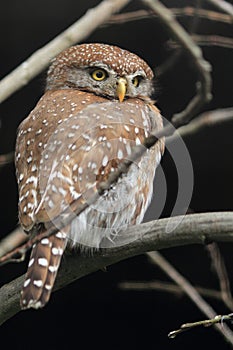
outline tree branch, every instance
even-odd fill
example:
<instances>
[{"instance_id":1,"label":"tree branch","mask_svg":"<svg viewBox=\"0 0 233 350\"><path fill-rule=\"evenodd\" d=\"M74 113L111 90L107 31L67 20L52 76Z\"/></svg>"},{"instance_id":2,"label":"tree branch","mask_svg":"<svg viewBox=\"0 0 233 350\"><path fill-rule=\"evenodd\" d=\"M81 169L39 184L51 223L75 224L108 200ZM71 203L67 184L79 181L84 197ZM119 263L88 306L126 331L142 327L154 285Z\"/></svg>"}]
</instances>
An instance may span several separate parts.
<instances>
[{"instance_id":1,"label":"tree branch","mask_svg":"<svg viewBox=\"0 0 233 350\"><path fill-rule=\"evenodd\" d=\"M195 42L197 44L200 46L214 46L221 47L229 49L232 49L233 47L233 39L229 37L225 37L217 35L199 35L193 34L195 35L191 35L191 37ZM174 48L180 48L180 47L177 43L173 41L169 41L168 43L169 47Z\"/></svg>"},{"instance_id":2,"label":"tree branch","mask_svg":"<svg viewBox=\"0 0 233 350\"><path fill-rule=\"evenodd\" d=\"M226 1L222 0L208 0L206 1L213 5L220 10L230 15L233 23L233 6L231 4Z\"/></svg>"},{"instance_id":3,"label":"tree branch","mask_svg":"<svg viewBox=\"0 0 233 350\"><path fill-rule=\"evenodd\" d=\"M173 116L172 121L176 127L183 125L189 122L205 103L211 100L212 96L211 92L212 82L210 73L211 67L209 63L203 57L201 49L197 46L190 36L184 29L176 20L170 10L157 0L143 0L143 2L151 8L159 17L161 21L167 29L167 30L182 48L189 58L194 65L194 69L196 69L199 77L196 87L197 93L182 112L178 113Z\"/></svg>"},{"instance_id":4,"label":"tree branch","mask_svg":"<svg viewBox=\"0 0 233 350\"><path fill-rule=\"evenodd\" d=\"M12 161L13 163L14 156L14 152L12 152L5 154L1 154L0 157L0 168L6 165L11 163Z\"/></svg>"},{"instance_id":5,"label":"tree branch","mask_svg":"<svg viewBox=\"0 0 233 350\"><path fill-rule=\"evenodd\" d=\"M224 123L225 122L233 121L233 107L228 107L230 108L217 109L212 111L208 111L201 114L188 124L177 129L174 134L166 138L166 144L173 142L177 137L178 136L184 138L194 134L207 127L208 127Z\"/></svg>"},{"instance_id":6,"label":"tree branch","mask_svg":"<svg viewBox=\"0 0 233 350\"><path fill-rule=\"evenodd\" d=\"M180 217L175 217L167 219L162 219L131 227L124 231L124 236L128 237L133 236L136 240L127 245L95 251L91 257L77 254L67 255L59 271L55 286L55 291L78 279L83 276L120 261L149 251L193 244L205 244L214 241L229 242L233 242L233 212L218 212L214 213L195 214L184 216L182 222ZM24 275L3 286L0 290L0 324L4 322L15 314L20 310L19 301L20 292L24 279ZM174 227L173 231L166 232L167 225Z\"/></svg>"},{"instance_id":7,"label":"tree branch","mask_svg":"<svg viewBox=\"0 0 233 350\"><path fill-rule=\"evenodd\" d=\"M178 335L184 332L200 326L208 327L219 324L220 327L220 324L223 331L224 332L225 331L224 335L231 345L233 345L232 336L232 331L226 326L223 327L224 323L228 321L232 323L233 318L233 314L231 313L227 315L216 315L214 318L195 322L187 323L182 324L179 329L176 330L169 333L168 336L170 338L174 338Z\"/></svg>"},{"instance_id":8,"label":"tree branch","mask_svg":"<svg viewBox=\"0 0 233 350\"><path fill-rule=\"evenodd\" d=\"M0 257L4 256L6 254L13 249L23 244L28 238L28 236L19 225L18 227L0 241Z\"/></svg>"},{"instance_id":9,"label":"tree branch","mask_svg":"<svg viewBox=\"0 0 233 350\"><path fill-rule=\"evenodd\" d=\"M174 283L160 280L154 280L152 281L128 281L120 282L118 285L119 288L125 291L160 291L164 292L169 293L178 297L184 296L185 293L181 287ZM204 297L215 299L219 301L222 301L222 295L220 291L203 287L195 285L195 289Z\"/></svg>"},{"instance_id":10,"label":"tree branch","mask_svg":"<svg viewBox=\"0 0 233 350\"><path fill-rule=\"evenodd\" d=\"M192 286L190 282L175 269L159 252L151 252L147 254L152 261L152 262L161 268L163 272L165 272L184 292L192 301L204 315L211 319L216 318L217 314L213 308L205 301L195 287ZM222 334L227 341L233 345L233 333L226 325L223 329L221 324L215 322L214 327ZM174 337L174 331L168 334L170 337Z\"/></svg>"},{"instance_id":11,"label":"tree branch","mask_svg":"<svg viewBox=\"0 0 233 350\"><path fill-rule=\"evenodd\" d=\"M207 249L210 255L212 261L212 265L217 275L219 282L221 293L222 299L227 307L231 310L233 310L233 300L231 290L230 282L227 271L223 256L221 254L220 250L218 246L214 241L213 243L208 245Z\"/></svg>"},{"instance_id":12,"label":"tree branch","mask_svg":"<svg viewBox=\"0 0 233 350\"><path fill-rule=\"evenodd\" d=\"M221 22L231 24L231 16L226 14L224 14L214 11L207 10L205 9L189 7L188 5L188 7L180 8L170 8L170 11L177 17L184 17L182 16L192 17L196 15L200 18L206 19L207 20ZM104 24L104 26L106 25L119 24L128 22L133 21L145 19L145 18L158 17L156 14L151 14L151 11L143 10L135 10L137 11L133 11L114 15Z\"/></svg>"},{"instance_id":13,"label":"tree branch","mask_svg":"<svg viewBox=\"0 0 233 350\"><path fill-rule=\"evenodd\" d=\"M15 92L25 85L48 66L51 59L67 47L75 44L85 39L97 28L111 17L111 15L118 11L130 2L130 0L104 0L94 8L88 10L85 15L46 45L32 54L31 56L8 75L0 81L0 103L2 102Z\"/></svg>"}]
</instances>

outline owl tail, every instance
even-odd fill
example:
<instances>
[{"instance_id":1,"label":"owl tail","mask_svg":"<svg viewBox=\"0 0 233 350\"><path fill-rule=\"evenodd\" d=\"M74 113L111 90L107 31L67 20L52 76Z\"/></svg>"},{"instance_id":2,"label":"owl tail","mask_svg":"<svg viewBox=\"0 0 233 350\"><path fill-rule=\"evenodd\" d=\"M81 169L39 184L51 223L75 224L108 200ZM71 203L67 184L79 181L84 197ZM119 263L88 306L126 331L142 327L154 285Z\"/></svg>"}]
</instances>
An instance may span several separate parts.
<instances>
[{"instance_id":1,"label":"owl tail","mask_svg":"<svg viewBox=\"0 0 233 350\"><path fill-rule=\"evenodd\" d=\"M39 242L33 246L23 287L21 293L21 297L20 304L22 309L33 308L37 309L43 307L49 300L50 296L61 260L67 241L67 234L65 229L48 238L44 238Z\"/></svg>"}]
</instances>

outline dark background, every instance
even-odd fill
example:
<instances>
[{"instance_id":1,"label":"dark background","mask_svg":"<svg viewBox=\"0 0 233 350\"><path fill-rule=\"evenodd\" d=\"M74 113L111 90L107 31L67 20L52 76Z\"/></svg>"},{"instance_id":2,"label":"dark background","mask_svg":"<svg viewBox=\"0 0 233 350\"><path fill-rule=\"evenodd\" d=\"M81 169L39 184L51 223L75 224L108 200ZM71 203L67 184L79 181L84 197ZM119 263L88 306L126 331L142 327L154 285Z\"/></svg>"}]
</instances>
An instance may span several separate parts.
<instances>
[{"instance_id":1,"label":"dark background","mask_svg":"<svg viewBox=\"0 0 233 350\"><path fill-rule=\"evenodd\" d=\"M226 349L230 348L219 334L212 329L199 329L188 332L173 340L167 338L168 332L178 327L181 323L205 318L199 310L184 296L177 297L164 292L148 291L124 291L118 288L119 282L141 280L149 281L157 279L167 280L166 276L148 261L147 256L139 256L109 267L106 273L100 271L84 278L58 292L54 293L48 306L44 310L22 312L4 324L0 330L1 348L4 343L7 349L54 349L71 348L132 349L136 348L177 349L195 348L199 346ZM84 14L88 8L95 6L99 1L52 0L48 1L9 0L1 4L0 19L1 45L0 66L0 78L4 76ZM195 212L232 210L233 188L232 184L233 174L232 149L233 145L232 129L233 123L228 122L202 131L185 139L193 164L195 183L190 209ZM157 19L146 19L123 24L100 27L85 42L103 42L118 45L140 55L155 69L167 60L173 53L167 42L169 38L165 30ZM192 63L182 54L180 58L157 82L156 96L159 108L167 119L183 109L195 92L195 75ZM42 73L24 88L12 96L0 106L0 155L12 151L14 147L17 127L34 106L43 92L45 73ZM203 51L204 57L212 64L213 92L213 100L201 111L232 106L233 93L232 84L233 49L204 46ZM199 246L192 246L166 250L162 252L192 283L211 288L218 288L218 281L211 268L211 262L205 247ZM17 189L13 164L0 168L0 233L2 238L17 226ZM176 171L170 156L166 153L162 163L168 187L167 201L162 216L169 216L176 194L177 183ZM200 18L196 31L200 34L214 34L229 37L233 34L229 24L222 24ZM0 277L2 285L26 271L26 263L5 265L0 271ZM232 244L222 244L220 247L226 262L230 278L232 281ZM196 1L167 1L163 2L171 7L196 6ZM208 300L219 314L231 312L222 303ZM192 17L182 17L178 20L189 30L192 25ZM156 202L155 195L152 204L145 219L153 219ZM142 8L140 1L133 1L125 10Z\"/></svg>"}]
</instances>

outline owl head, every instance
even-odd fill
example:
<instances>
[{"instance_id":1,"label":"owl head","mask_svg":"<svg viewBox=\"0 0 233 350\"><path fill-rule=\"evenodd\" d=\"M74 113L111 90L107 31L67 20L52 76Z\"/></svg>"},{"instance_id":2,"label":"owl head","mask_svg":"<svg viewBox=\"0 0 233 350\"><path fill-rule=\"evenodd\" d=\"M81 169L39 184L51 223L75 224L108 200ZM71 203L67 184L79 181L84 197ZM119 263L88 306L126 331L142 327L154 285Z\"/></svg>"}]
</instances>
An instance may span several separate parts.
<instances>
[{"instance_id":1,"label":"owl head","mask_svg":"<svg viewBox=\"0 0 233 350\"><path fill-rule=\"evenodd\" d=\"M88 44L84 44L71 47L62 52L53 60L48 72L46 90L69 89L74 89L86 91L112 99L117 99L121 102L128 97L135 97L143 99L148 99L153 91L152 83L153 73L151 69L145 61L136 55L128 51L112 45L93 43Z\"/></svg>"}]
</instances>

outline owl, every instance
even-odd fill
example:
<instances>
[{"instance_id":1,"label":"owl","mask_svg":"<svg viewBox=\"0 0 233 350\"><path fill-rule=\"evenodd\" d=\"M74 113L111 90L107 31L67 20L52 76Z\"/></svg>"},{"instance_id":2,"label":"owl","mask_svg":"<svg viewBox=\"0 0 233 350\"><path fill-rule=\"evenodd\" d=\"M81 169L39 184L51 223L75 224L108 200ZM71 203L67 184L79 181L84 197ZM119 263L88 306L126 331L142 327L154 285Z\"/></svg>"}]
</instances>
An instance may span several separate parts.
<instances>
[{"instance_id":1,"label":"owl","mask_svg":"<svg viewBox=\"0 0 233 350\"><path fill-rule=\"evenodd\" d=\"M145 138L150 135L151 130L162 130L162 117L150 98L153 91L153 72L144 60L132 53L118 47L105 44L89 43L71 47L62 52L52 61L48 71L45 92L33 110L19 127L16 144L15 163L19 194L19 221L24 230L31 235L35 235L52 226L55 218L62 218L66 209L79 198L88 203L90 190L98 191L98 186L110 176L133 151L135 145L142 144ZM132 164L127 173L123 175L93 204L89 204L85 210L77 216L71 210L72 222L52 236L42 239L33 246L21 295L21 309L43 307L49 300L64 250L69 249L75 254L81 254L94 249L110 249L115 246L127 243L134 238L124 236L123 229L130 225L140 224L143 218L152 196L155 171L160 162L164 149L164 143L161 139L155 146L145 152L142 157Z\"/></svg>"}]
</instances>

